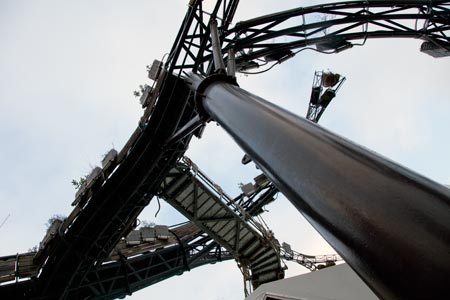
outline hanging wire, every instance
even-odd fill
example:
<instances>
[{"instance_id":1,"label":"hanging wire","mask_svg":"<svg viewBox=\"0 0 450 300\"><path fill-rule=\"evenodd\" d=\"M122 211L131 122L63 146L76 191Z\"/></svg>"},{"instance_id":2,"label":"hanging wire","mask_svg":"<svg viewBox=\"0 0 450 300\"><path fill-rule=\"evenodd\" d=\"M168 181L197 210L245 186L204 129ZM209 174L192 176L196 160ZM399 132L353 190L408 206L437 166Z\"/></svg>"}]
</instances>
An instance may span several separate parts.
<instances>
[{"instance_id":1,"label":"hanging wire","mask_svg":"<svg viewBox=\"0 0 450 300\"><path fill-rule=\"evenodd\" d=\"M429 26L428 21L429 23L429 19L426 19L426 23L424 23L424 26L421 31L423 32L420 38L425 40L431 43L440 48L450 51L450 47L438 42L436 39L432 38L428 35L425 33L426 29L426 26ZM432 1L430 0L428 5L427 12L425 13L430 14L432 11ZM418 19L416 19L415 29L417 32L417 25Z\"/></svg>"},{"instance_id":2,"label":"hanging wire","mask_svg":"<svg viewBox=\"0 0 450 300\"><path fill-rule=\"evenodd\" d=\"M352 45L359 46L364 46L368 38L368 27L369 23L366 19L366 22L362 25L363 31L365 34L364 38L362 43L357 43ZM365 2L366 6L365 7L363 11L363 12L366 17L368 16L370 11L369 10L368 2L366 0Z\"/></svg>"},{"instance_id":3,"label":"hanging wire","mask_svg":"<svg viewBox=\"0 0 450 300\"><path fill-rule=\"evenodd\" d=\"M265 227L266 230L270 231L270 228L269 227L262 216L260 215L258 215L259 220L262 222Z\"/></svg>"},{"instance_id":4,"label":"hanging wire","mask_svg":"<svg viewBox=\"0 0 450 300\"><path fill-rule=\"evenodd\" d=\"M264 73L272 69L275 65L279 64L279 62L276 62L273 64L268 68L264 70L256 72L249 72L243 71L239 71L239 73L250 75L259 74Z\"/></svg>"},{"instance_id":5,"label":"hanging wire","mask_svg":"<svg viewBox=\"0 0 450 300\"><path fill-rule=\"evenodd\" d=\"M3 226L9 218L11 215L12 214L8 214L5 219L4 219L0 225L0 228L3 227Z\"/></svg>"},{"instance_id":6,"label":"hanging wire","mask_svg":"<svg viewBox=\"0 0 450 300\"><path fill-rule=\"evenodd\" d=\"M293 57L300 52L304 51L305 50L310 50L318 52L324 54L333 54L338 52L335 50L331 51L327 51L319 50L315 48L311 47L306 47L299 50L298 50L292 54L291 53L291 57ZM280 64L286 60L282 60L284 61L278 61L273 64L268 68L264 70L256 72L252 72L240 71L237 72L248 75L252 75L261 74L266 72L270 70L277 65Z\"/></svg>"},{"instance_id":7,"label":"hanging wire","mask_svg":"<svg viewBox=\"0 0 450 300\"><path fill-rule=\"evenodd\" d=\"M157 198L158 208L156 213L155 214L155 219L159 213L161 208L160 199L158 195L155 197Z\"/></svg>"},{"instance_id":8,"label":"hanging wire","mask_svg":"<svg viewBox=\"0 0 450 300\"><path fill-rule=\"evenodd\" d=\"M238 263L238 267L241 272L243 276L244 290L245 297L249 296L249 295L252 291L252 286L250 283L251 276L247 267L248 266L244 266ZM247 287L248 284L248 289Z\"/></svg>"}]
</instances>

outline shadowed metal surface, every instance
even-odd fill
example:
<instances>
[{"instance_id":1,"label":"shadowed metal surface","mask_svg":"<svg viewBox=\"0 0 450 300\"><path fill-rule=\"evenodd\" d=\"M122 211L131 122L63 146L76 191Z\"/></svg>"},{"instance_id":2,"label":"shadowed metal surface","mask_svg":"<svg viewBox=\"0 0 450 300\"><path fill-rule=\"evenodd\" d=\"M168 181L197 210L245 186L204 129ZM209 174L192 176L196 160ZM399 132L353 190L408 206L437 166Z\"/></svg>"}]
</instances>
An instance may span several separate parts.
<instances>
[{"instance_id":1,"label":"shadowed metal surface","mask_svg":"<svg viewBox=\"0 0 450 300\"><path fill-rule=\"evenodd\" d=\"M158 80L152 102L155 107L148 107L136 130L117 157L117 169L104 170L106 181L98 181L86 194L83 200L73 202L77 206L66 221L64 228L56 235L53 250L45 255L46 263L37 280L37 288L30 297L64 299L88 278L131 227L140 211L147 205L165 176L187 149L191 136L201 125L191 95L179 76L189 70L206 75L212 72L212 62L209 24L217 18L222 54L233 48L239 55L236 62L243 67L250 65L253 59L266 59L280 63L312 45L330 52L338 52L354 45L351 41L371 38L404 37L425 39L429 46L437 47L440 55L448 55L449 1L352 1L345 3L324 4L308 8L300 8L257 18L231 26L239 1L217 0L212 11L205 11L201 0L189 1L188 11L165 64L165 75ZM257 151L248 152L274 181L296 204L334 246L349 259L352 265L379 294L387 298L408 296L421 299L425 290L430 288L429 298L443 291L445 277L441 276L449 271L449 259L445 252L449 248L448 201L448 191L412 173L408 172L332 135L262 101L260 110L254 111L254 98L249 94L242 108L228 101L209 104L231 117L228 130L238 133L234 138L250 149L263 149L263 155ZM331 18L310 23L305 21L304 16L311 13L319 13ZM234 98L242 98L242 93L231 88L222 95L234 94ZM23 290L26 283L18 281L12 289ZM297 16L300 20L293 28L288 21ZM303 159L296 161L290 161L295 156ZM398 215L402 210L406 211L405 215ZM304 144L297 148L300 139ZM20 268L18 273L29 270Z\"/></svg>"},{"instance_id":2,"label":"shadowed metal surface","mask_svg":"<svg viewBox=\"0 0 450 300\"><path fill-rule=\"evenodd\" d=\"M111 299L122 298L139 290L176 275L180 275L196 267L232 259L232 255L215 242L191 222L171 229L168 240L148 242L135 246L116 249L104 264L92 270L87 274L79 273L74 276L84 278L78 286L69 288L66 299ZM36 290L38 269L36 265L24 265L21 271L15 274L14 268L6 274L13 278L21 276L20 280L12 284L0 285L0 293L3 299L44 299L31 296ZM37 253L28 253L17 255L18 263L23 263L28 260L32 262L32 258ZM0 258L0 271L9 266L4 261L14 261L16 256ZM32 277L27 280L24 276Z\"/></svg>"},{"instance_id":3,"label":"shadowed metal surface","mask_svg":"<svg viewBox=\"0 0 450 300\"><path fill-rule=\"evenodd\" d=\"M396 299L441 298L450 295L448 288L448 275L450 271L450 193L448 189L320 127L302 118L296 116L238 87L218 79L209 79L207 85L203 84L198 92L203 101L205 111L227 131L250 157L259 165L264 172L374 291L381 299ZM191 74L188 79L195 90L203 80L202 76Z\"/></svg>"}]
</instances>

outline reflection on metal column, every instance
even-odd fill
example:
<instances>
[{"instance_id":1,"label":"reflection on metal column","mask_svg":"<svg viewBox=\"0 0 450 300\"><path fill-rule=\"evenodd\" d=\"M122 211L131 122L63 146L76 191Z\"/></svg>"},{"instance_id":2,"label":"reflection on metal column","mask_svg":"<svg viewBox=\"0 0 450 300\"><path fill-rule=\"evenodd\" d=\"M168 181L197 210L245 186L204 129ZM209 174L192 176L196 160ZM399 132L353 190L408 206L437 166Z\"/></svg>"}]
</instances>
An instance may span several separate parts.
<instances>
[{"instance_id":1,"label":"reflection on metal column","mask_svg":"<svg viewBox=\"0 0 450 300\"><path fill-rule=\"evenodd\" d=\"M305 119L296 116L226 81L226 77L216 75L205 79L193 73L187 80L196 91L206 113L223 127L308 220L344 258L381 299L450 299L449 281L450 267L450 190L322 128Z\"/></svg>"}]
</instances>

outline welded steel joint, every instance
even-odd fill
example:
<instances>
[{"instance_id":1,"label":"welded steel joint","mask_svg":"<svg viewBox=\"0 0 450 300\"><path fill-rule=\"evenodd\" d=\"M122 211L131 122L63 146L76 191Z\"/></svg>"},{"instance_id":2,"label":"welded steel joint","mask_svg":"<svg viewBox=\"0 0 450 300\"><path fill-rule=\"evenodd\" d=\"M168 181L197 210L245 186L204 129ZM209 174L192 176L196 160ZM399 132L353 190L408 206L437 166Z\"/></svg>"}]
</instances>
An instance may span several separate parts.
<instances>
[{"instance_id":1,"label":"welded steel joint","mask_svg":"<svg viewBox=\"0 0 450 300\"><path fill-rule=\"evenodd\" d=\"M450 299L448 280L450 272L450 257L447 252L450 247L450 193L448 189L306 120L291 113L258 96L226 82L226 77L206 78L193 73L187 80L197 95L200 107L210 115L258 165L265 174L274 184L336 250L381 300L422 299Z\"/></svg>"},{"instance_id":2,"label":"welded steel joint","mask_svg":"<svg viewBox=\"0 0 450 300\"><path fill-rule=\"evenodd\" d=\"M221 72L216 73L206 77L196 74L192 74L186 79L189 84L191 88L195 93L195 101L198 112L200 117L202 121L207 122L211 120L210 116L204 108L203 101L204 96L205 98L205 92L208 87L212 84L218 82L228 83L236 86L240 86L237 83L236 78L232 76L229 76Z\"/></svg>"}]
</instances>

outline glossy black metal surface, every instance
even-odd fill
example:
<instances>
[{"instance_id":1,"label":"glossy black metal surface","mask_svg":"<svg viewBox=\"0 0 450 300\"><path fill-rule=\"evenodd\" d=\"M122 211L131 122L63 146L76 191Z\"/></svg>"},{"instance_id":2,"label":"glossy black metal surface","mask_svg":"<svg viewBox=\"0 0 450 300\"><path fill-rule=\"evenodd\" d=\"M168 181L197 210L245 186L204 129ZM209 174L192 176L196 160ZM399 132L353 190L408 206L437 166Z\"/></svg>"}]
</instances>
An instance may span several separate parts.
<instances>
[{"instance_id":1,"label":"glossy black metal surface","mask_svg":"<svg viewBox=\"0 0 450 300\"><path fill-rule=\"evenodd\" d=\"M209 84L202 93L204 109L223 127L308 220L341 255L381 299L449 299L450 249L450 190L314 124L290 113L238 87L222 81L217 81ZM194 89L202 81L202 77L192 74L188 80Z\"/></svg>"},{"instance_id":2,"label":"glossy black metal surface","mask_svg":"<svg viewBox=\"0 0 450 300\"><path fill-rule=\"evenodd\" d=\"M353 1L320 5L281 12L238 23L232 22L240 0L217 0L212 4L196 0L189 1L188 10L165 64L168 77L161 80L161 90L154 110L132 135L130 147L124 147L124 160L104 185L101 181L91 190L88 203L65 232L60 231L54 241L55 245L37 279L0 287L10 294L0 293L5 298L66 299L94 283L91 278L99 274L98 282L115 280L109 271L97 268L115 245L130 229L138 215L149 202L166 174L187 149L191 135L200 133L207 114L197 110L188 90L178 77L191 71L206 75L213 73L210 23L218 21L218 39L222 45L222 54L232 49L242 71L260 58L272 63L279 63L308 48L328 52L338 52L355 45L352 41L359 40L361 45L370 38L404 37L421 39L447 52L449 44L449 1ZM449 195L447 190L355 146L265 102L250 94L243 96L242 91L228 84L217 90L214 83L204 85L204 93L213 95L213 100L206 100L205 107L240 143L277 185L351 264L380 296L387 299L404 298L449 298L445 286L449 271ZM252 215L258 213L263 205L273 200L274 188L246 208ZM114 297L122 293L130 283L125 281L106 297ZM136 274L145 271L145 264L136 263ZM148 278L144 275L142 282L135 282L136 289L142 287ZM314 14L321 14L321 18L307 18Z\"/></svg>"}]
</instances>

